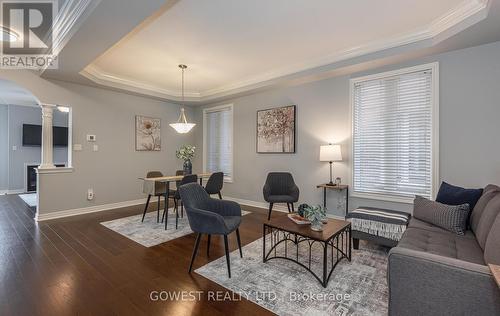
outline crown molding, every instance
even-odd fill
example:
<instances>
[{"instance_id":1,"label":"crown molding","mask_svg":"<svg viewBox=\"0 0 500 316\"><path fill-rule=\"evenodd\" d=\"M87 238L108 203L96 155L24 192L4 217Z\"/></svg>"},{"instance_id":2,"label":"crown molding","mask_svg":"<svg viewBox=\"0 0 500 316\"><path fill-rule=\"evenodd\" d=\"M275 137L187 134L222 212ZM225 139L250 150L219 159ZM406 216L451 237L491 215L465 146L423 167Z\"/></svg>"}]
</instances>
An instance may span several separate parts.
<instances>
[{"instance_id":1,"label":"crown molding","mask_svg":"<svg viewBox=\"0 0 500 316\"><path fill-rule=\"evenodd\" d=\"M67 43L79 28L82 24L88 14L98 5L101 0L67 0L60 9L54 19L53 26L53 51L52 56L56 58ZM48 68L44 67L37 70L42 73Z\"/></svg>"},{"instance_id":2,"label":"crown molding","mask_svg":"<svg viewBox=\"0 0 500 316\"><path fill-rule=\"evenodd\" d=\"M156 86L136 81L128 78L122 77L107 73L95 65L91 64L81 71L80 74L90 80L96 83L114 88L123 89L133 92L150 95L155 97L164 98L175 101L182 101L182 94L177 91L173 91ZM186 101L197 101L203 96L199 93L195 92L185 92L185 97Z\"/></svg>"},{"instance_id":3,"label":"crown molding","mask_svg":"<svg viewBox=\"0 0 500 316\"><path fill-rule=\"evenodd\" d=\"M311 60L275 70L231 84L198 92L189 92L185 95L187 101L198 103L210 101L214 99L224 97L274 84L281 80L285 80L302 72L386 50L426 41L430 41L428 45L434 45L482 20L487 17L488 12L491 1L487 0L464 0L460 4L426 26L408 33L350 48L324 57L320 59ZM174 101L180 101L180 93L142 82L108 73L90 63L80 74L90 80L101 85ZM449 30L455 31L452 35Z\"/></svg>"}]
</instances>

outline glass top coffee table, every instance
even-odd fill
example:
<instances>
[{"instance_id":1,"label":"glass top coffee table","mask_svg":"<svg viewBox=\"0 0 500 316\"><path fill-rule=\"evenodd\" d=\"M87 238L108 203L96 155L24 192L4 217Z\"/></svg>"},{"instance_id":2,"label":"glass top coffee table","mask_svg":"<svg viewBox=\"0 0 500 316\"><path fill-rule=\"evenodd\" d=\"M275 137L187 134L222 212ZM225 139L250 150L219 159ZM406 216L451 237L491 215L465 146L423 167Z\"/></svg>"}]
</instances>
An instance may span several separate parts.
<instances>
[{"instance_id":1,"label":"glass top coffee table","mask_svg":"<svg viewBox=\"0 0 500 316\"><path fill-rule=\"evenodd\" d=\"M263 262L273 259L284 259L294 262L307 270L320 282L323 287L326 287L334 269L341 260L345 258L351 261L351 224L347 221L332 219L328 219L327 223L323 225L323 231L319 232L311 230L310 225L300 225L295 223L285 216L274 218L263 224ZM312 257L318 255L318 251L322 252L322 275L320 276L311 269ZM302 248L302 252L299 256L300 248Z\"/></svg>"}]
</instances>

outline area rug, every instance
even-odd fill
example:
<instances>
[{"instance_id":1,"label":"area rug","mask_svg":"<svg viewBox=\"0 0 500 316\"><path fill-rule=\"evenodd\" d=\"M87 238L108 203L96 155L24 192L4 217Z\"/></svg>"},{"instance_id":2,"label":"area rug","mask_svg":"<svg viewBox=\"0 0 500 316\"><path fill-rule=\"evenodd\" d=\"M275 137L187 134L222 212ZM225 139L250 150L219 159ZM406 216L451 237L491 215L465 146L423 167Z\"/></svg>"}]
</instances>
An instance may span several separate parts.
<instances>
[{"instance_id":1,"label":"area rug","mask_svg":"<svg viewBox=\"0 0 500 316\"><path fill-rule=\"evenodd\" d=\"M225 257L221 257L198 269L195 272L249 300L279 315L387 315L388 295L386 279L387 256L388 252L387 248L362 243L359 250L353 250L351 263L344 258L337 266L330 279L327 288L323 288L317 280L307 271L295 263L281 259L275 259L262 263L262 238L243 247L243 260L239 256L238 250L230 254L232 278L228 279ZM313 248L312 267L317 267L319 272L321 268L322 251L318 248ZM308 258L308 247L303 247L299 252L300 258Z\"/></svg>"},{"instance_id":2,"label":"area rug","mask_svg":"<svg viewBox=\"0 0 500 316\"><path fill-rule=\"evenodd\" d=\"M186 214L184 214L184 218L178 218L178 229L175 228L175 216L173 209L169 209L169 214L167 226L167 231L164 227L164 223L157 223L157 215L156 211L147 213L143 222L141 222L142 214L127 217L100 223L102 225L146 247L150 247L178 238L192 233L188 221ZM242 210L242 216L252 213L248 211ZM160 217L162 212L161 210Z\"/></svg>"},{"instance_id":3,"label":"area rug","mask_svg":"<svg viewBox=\"0 0 500 316\"><path fill-rule=\"evenodd\" d=\"M37 205L37 197L36 193L30 193L28 194L19 194L18 196L27 204L31 207L36 207Z\"/></svg>"}]
</instances>

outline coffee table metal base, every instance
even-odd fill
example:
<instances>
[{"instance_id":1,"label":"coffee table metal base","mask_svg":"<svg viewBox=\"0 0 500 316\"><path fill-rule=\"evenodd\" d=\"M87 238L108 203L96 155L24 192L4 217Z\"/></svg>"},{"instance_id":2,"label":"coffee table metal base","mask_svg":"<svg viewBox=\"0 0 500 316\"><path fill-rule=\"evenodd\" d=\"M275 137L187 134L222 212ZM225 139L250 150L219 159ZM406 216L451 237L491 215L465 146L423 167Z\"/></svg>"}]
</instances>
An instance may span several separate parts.
<instances>
[{"instance_id":1,"label":"coffee table metal base","mask_svg":"<svg viewBox=\"0 0 500 316\"><path fill-rule=\"evenodd\" d=\"M283 259L291 261L299 265L308 271L319 281L322 286L326 288L333 271L339 262L344 258L351 261L352 244L351 243L351 226L349 225L326 241L318 240L309 237L303 236L293 232L289 232L283 229L271 226L264 223L263 228L263 263L273 259ZM321 244L323 255L323 259L322 276L318 276L311 268L312 254L312 248L315 243ZM303 263L299 261L299 245L305 244L309 247L308 258L307 262ZM266 253L266 235L270 233L270 248ZM277 247L281 247L285 255L277 255ZM331 249L330 254L330 258L328 258L329 248ZM293 244L289 248L289 243ZM330 265L330 270L327 269Z\"/></svg>"}]
</instances>

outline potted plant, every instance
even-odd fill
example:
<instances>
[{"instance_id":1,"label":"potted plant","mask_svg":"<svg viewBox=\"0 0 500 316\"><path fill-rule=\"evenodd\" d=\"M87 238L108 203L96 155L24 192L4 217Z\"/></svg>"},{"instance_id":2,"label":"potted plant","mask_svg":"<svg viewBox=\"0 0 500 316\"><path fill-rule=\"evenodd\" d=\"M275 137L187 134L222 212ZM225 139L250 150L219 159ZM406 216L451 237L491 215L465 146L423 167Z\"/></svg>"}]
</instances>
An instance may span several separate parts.
<instances>
[{"instance_id":1,"label":"potted plant","mask_svg":"<svg viewBox=\"0 0 500 316\"><path fill-rule=\"evenodd\" d=\"M326 217L326 213L324 208L319 205L315 207L307 205L302 207L303 216L308 219L311 223L311 229L314 231L322 231L323 229L323 221Z\"/></svg>"},{"instance_id":2,"label":"potted plant","mask_svg":"<svg viewBox=\"0 0 500 316\"><path fill-rule=\"evenodd\" d=\"M180 149L176 151L176 156L178 159L182 159L184 161L183 166L184 174L192 174L192 164L191 159L193 159L195 155L195 146L187 145L183 145Z\"/></svg>"}]
</instances>

